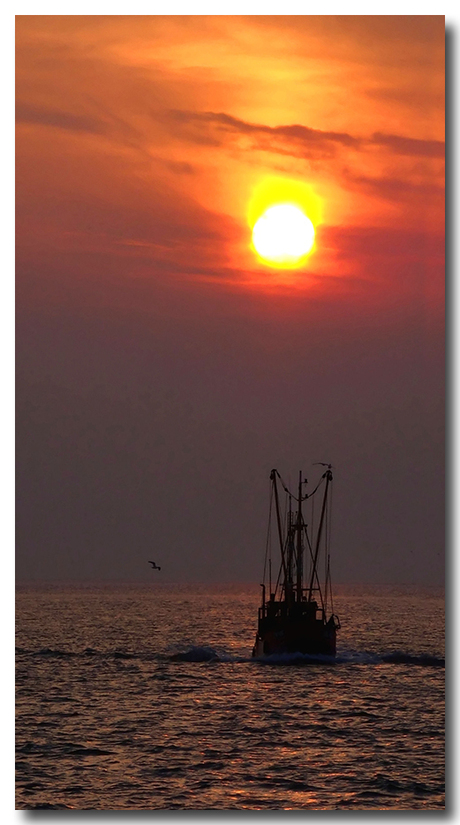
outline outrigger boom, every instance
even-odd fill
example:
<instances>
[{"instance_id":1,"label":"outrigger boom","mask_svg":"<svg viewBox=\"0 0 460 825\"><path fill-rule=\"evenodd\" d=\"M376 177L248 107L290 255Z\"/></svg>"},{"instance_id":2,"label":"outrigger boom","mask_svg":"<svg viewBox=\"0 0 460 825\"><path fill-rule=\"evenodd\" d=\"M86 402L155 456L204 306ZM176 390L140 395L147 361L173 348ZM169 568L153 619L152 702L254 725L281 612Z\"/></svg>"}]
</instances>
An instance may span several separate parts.
<instances>
[{"instance_id":1,"label":"outrigger boom","mask_svg":"<svg viewBox=\"0 0 460 825\"><path fill-rule=\"evenodd\" d=\"M298 495L294 496L287 488L277 470L273 469L270 474L271 486L269 523L262 594L262 604L259 609L257 633L252 655L258 657L275 654L294 653L336 656L336 632L340 627L340 623L333 611L332 593L330 580L329 529L332 481L332 466L327 464L327 468L313 492L303 494L303 487L308 483L299 472ZM302 514L302 503L308 499L312 499L324 483L324 488L318 525L314 534L312 522L310 532ZM280 554L280 567L274 588L272 591L270 539L271 541L273 501L275 505L276 531ZM278 479L288 497L287 517L282 517L279 498ZM325 565L324 582L320 582L319 561L324 556ZM269 599L266 601L267 565L268 577ZM292 508L293 499L297 504L296 513ZM304 577L308 584L304 587Z\"/></svg>"}]
</instances>

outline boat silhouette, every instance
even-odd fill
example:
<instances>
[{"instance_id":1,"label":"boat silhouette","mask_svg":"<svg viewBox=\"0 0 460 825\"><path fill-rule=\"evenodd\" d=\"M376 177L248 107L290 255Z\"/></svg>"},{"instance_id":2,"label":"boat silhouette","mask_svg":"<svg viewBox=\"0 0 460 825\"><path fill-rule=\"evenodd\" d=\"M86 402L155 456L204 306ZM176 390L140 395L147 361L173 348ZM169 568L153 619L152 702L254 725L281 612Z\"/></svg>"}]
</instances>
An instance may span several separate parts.
<instances>
[{"instance_id":1,"label":"boat silhouette","mask_svg":"<svg viewBox=\"0 0 460 825\"><path fill-rule=\"evenodd\" d=\"M329 552L332 481L332 466L318 461L327 468L312 493L302 493L307 483L300 471L297 496L293 494L286 486L277 470L273 469L270 474L271 486L269 522L262 589L262 603L258 613L258 627L252 655L256 658L273 655L298 653L302 654L336 656L336 634L341 624L333 609ZM302 510L302 503L322 493L319 521L316 530L305 522ZM279 551L280 563L277 578L272 580L271 538L274 532ZM282 486L287 496L286 516L282 518L278 482ZM320 559L324 571L323 582L320 576ZM267 586L270 597L266 598Z\"/></svg>"}]
</instances>

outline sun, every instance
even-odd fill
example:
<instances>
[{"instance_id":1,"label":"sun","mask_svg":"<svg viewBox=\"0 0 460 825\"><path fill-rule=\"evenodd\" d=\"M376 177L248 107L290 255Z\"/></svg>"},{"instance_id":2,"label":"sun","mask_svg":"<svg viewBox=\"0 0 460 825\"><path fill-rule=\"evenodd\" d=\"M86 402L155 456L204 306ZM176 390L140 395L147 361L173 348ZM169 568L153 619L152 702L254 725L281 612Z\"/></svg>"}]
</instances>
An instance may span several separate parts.
<instances>
[{"instance_id":1,"label":"sun","mask_svg":"<svg viewBox=\"0 0 460 825\"><path fill-rule=\"evenodd\" d=\"M270 265L281 268L299 265L312 249L315 238L315 230L312 222L298 206L287 203L275 205L267 209L257 221L254 226L252 236L253 245L258 255Z\"/></svg>"},{"instance_id":2,"label":"sun","mask_svg":"<svg viewBox=\"0 0 460 825\"><path fill-rule=\"evenodd\" d=\"M321 200L307 183L278 176L269 176L259 181L252 194L248 207L248 222L252 232L252 249L263 264L280 269L295 269L301 267L315 248L315 228L322 220L322 207Z\"/></svg>"}]
</instances>

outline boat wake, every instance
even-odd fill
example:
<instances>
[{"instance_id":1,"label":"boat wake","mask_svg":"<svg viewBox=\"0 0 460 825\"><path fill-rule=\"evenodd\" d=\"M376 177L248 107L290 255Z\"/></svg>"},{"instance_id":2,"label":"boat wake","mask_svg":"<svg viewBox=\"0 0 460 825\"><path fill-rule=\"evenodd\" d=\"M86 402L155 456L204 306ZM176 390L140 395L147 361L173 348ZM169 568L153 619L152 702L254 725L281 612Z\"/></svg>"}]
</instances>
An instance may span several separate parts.
<instances>
[{"instance_id":1,"label":"boat wake","mask_svg":"<svg viewBox=\"0 0 460 825\"><path fill-rule=\"evenodd\" d=\"M88 648L80 652L66 651L58 649L44 648L37 650L28 650L18 647L15 652L20 656L60 658L97 658L119 660L165 661L183 663L251 663L264 666L303 665L341 666L346 665L392 665L430 667L445 667L445 658L429 654L416 654L398 650L378 653L352 650L339 652L335 657L321 654L314 655L297 653L274 654L261 657L252 657L248 655L238 655L210 645L190 645L169 653L149 652L134 653L120 650L104 651Z\"/></svg>"},{"instance_id":2,"label":"boat wake","mask_svg":"<svg viewBox=\"0 0 460 825\"><path fill-rule=\"evenodd\" d=\"M440 657L431 656L426 654L415 656L398 651L386 654L382 657L383 662L393 664L410 664L429 667L445 667L445 659Z\"/></svg>"},{"instance_id":3,"label":"boat wake","mask_svg":"<svg viewBox=\"0 0 460 825\"><path fill-rule=\"evenodd\" d=\"M216 649L211 646L191 646L184 650L173 653L166 657L169 661L197 663L252 663L277 666L288 665L325 665L329 666L346 665L380 665L384 664L407 665L414 665L424 667L445 667L445 658L427 654L416 654L397 651L378 653L372 653L364 651L346 651L334 656L319 654L314 655L298 653L274 654L261 657L240 656Z\"/></svg>"},{"instance_id":4,"label":"boat wake","mask_svg":"<svg viewBox=\"0 0 460 825\"><path fill-rule=\"evenodd\" d=\"M412 665L424 667L445 667L445 658L424 654L414 654L398 651L379 653L371 653L364 651L350 651L339 653L334 657L323 655L310 655L298 653L266 656L253 660L264 665L307 665L311 664L334 665L380 665L384 664L407 665Z\"/></svg>"},{"instance_id":5,"label":"boat wake","mask_svg":"<svg viewBox=\"0 0 460 825\"><path fill-rule=\"evenodd\" d=\"M184 651L177 652L165 657L171 661L200 663L203 662L218 662L223 661L220 654L213 647L202 646L192 646Z\"/></svg>"}]
</instances>

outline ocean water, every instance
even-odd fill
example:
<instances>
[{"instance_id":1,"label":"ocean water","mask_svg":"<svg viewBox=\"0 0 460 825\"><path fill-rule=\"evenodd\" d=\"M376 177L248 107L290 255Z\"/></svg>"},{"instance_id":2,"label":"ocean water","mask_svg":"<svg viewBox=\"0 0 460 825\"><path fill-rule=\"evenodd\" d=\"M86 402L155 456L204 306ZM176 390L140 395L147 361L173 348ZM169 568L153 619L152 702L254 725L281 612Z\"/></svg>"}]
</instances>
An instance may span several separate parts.
<instances>
[{"instance_id":1,"label":"ocean water","mask_svg":"<svg viewBox=\"0 0 460 825\"><path fill-rule=\"evenodd\" d=\"M260 595L258 586L224 587L154 585L149 586L57 587L19 587L17 591L16 807L22 809L133 810L438 810L444 808L444 599L441 590L406 588L338 588L333 605L342 622L335 660L312 661L305 657L280 657L262 662L251 659Z\"/></svg>"}]
</instances>

